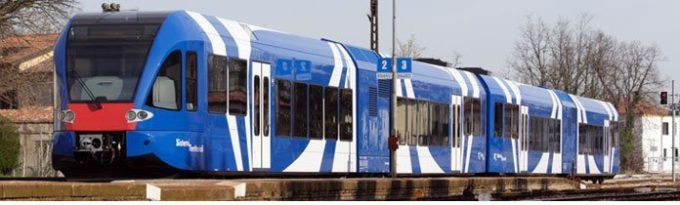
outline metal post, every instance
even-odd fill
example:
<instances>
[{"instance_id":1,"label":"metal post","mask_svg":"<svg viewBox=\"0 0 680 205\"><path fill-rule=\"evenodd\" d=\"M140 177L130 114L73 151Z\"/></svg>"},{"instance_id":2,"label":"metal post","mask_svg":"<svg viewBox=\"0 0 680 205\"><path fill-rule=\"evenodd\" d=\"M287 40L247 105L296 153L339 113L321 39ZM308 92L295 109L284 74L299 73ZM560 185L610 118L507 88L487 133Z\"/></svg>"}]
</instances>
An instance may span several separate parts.
<instances>
[{"instance_id":1,"label":"metal post","mask_svg":"<svg viewBox=\"0 0 680 205\"><path fill-rule=\"evenodd\" d=\"M675 139L676 131L676 125L675 118L677 107L677 105L674 99L675 95L674 88L674 80L672 80L671 83L672 84L671 89L671 101L670 106L672 114L671 126L672 126L671 136L672 142L671 146L671 150L672 168L671 166L672 174L672 181L676 183L675 169L676 157L675 153L676 153Z\"/></svg>"},{"instance_id":2,"label":"metal post","mask_svg":"<svg viewBox=\"0 0 680 205\"><path fill-rule=\"evenodd\" d=\"M396 0L393 0L393 9L392 14L393 12L392 31L392 59L391 63L392 73L392 83L391 102L390 109L391 113L390 122L390 137L397 137L396 133L395 121L396 109L395 110L397 98L396 97L396 90L398 89L396 86L397 77L396 72L396 63L395 65L396 57L395 47L396 45L396 35L395 37L396 31L395 27L396 25ZM396 150L390 150L390 173L391 177L397 177L397 170Z\"/></svg>"}]
</instances>

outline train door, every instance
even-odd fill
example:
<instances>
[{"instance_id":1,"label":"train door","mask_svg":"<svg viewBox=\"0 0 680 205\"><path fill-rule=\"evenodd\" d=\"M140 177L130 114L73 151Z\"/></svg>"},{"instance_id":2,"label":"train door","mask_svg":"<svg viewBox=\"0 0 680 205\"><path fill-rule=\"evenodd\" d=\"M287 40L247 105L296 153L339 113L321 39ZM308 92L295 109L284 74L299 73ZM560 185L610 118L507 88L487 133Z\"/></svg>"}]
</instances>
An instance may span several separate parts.
<instances>
[{"instance_id":1,"label":"train door","mask_svg":"<svg viewBox=\"0 0 680 205\"><path fill-rule=\"evenodd\" d=\"M253 133L252 138L252 154L251 152L253 168L258 169L267 170L271 168L271 148L270 125L271 120L270 105L270 71L271 67L270 64L257 62L252 62L251 68L253 73L251 83L252 81L252 87L251 98L253 113L251 116Z\"/></svg>"},{"instance_id":2,"label":"train door","mask_svg":"<svg viewBox=\"0 0 680 205\"><path fill-rule=\"evenodd\" d=\"M604 150L603 154L604 156L604 161L603 159L604 164L603 173L608 173L610 172L609 168L610 158L610 151L609 147L610 139L610 121L605 119L604 124L604 129L602 145L603 147L599 148Z\"/></svg>"},{"instance_id":3,"label":"train door","mask_svg":"<svg viewBox=\"0 0 680 205\"><path fill-rule=\"evenodd\" d=\"M453 127L452 138L451 143L452 141L452 148L451 155L452 159L451 162L451 166L452 172L457 173L461 173L463 164L462 159L463 153L462 144L462 119L461 115L462 107L462 97L453 95L452 98L452 109L451 113L452 113L451 119Z\"/></svg>"},{"instance_id":4,"label":"train door","mask_svg":"<svg viewBox=\"0 0 680 205\"><path fill-rule=\"evenodd\" d=\"M526 106L521 106L521 116L519 142L519 155L518 153L519 159L518 161L519 165L519 172L522 173L526 173L528 170L528 145L529 141L528 136L528 107Z\"/></svg>"}]
</instances>

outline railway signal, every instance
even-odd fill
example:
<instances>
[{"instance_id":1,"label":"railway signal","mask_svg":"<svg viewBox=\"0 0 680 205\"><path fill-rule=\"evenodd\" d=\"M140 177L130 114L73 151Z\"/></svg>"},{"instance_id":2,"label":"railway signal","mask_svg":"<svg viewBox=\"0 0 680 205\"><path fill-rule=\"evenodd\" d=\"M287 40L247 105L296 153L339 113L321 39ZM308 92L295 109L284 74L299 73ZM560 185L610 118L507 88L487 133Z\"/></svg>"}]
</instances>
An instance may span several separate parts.
<instances>
[{"instance_id":1,"label":"railway signal","mask_svg":"<svg viewBox=\"0 0 680 205\"><path fill-rule=\"evenodd\" d=\"M661 105L665 105L669 104L667 102L667 92L663 91L660 94L660 103Z\"/></svg>"}]
</instances>

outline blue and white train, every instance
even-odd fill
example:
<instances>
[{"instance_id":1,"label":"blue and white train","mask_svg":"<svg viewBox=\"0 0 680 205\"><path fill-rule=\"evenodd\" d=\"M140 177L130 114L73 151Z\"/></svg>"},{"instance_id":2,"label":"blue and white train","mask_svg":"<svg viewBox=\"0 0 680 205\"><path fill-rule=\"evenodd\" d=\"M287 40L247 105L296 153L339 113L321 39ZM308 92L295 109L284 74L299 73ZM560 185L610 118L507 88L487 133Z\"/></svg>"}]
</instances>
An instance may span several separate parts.
<instances>
[{"instance_id":1,"label":"blue and white train","mask_svg":"<svg viewBox=\"0 0 680 205\"><path fill-rule=\"evenodd\" d=\"M79 14L72 18L56 43L54 50L55 76L55 115L52 165L69 177L100 173L149 176L153 174L183 172L229 174L389 174L390 163L388 146L391 82L375 78L379 54L370 50L326 39L313 39L188 11L167 12L118 12ZM561 91L527 85L495 77L414 61L412 78L397 80L397 104L394 111L399 147L396 152L398 173L404 175L524 174L576 175L596 179L610 177L619 172L618 113L610 103L572 95Z\"/></svg>"}]
</instances>

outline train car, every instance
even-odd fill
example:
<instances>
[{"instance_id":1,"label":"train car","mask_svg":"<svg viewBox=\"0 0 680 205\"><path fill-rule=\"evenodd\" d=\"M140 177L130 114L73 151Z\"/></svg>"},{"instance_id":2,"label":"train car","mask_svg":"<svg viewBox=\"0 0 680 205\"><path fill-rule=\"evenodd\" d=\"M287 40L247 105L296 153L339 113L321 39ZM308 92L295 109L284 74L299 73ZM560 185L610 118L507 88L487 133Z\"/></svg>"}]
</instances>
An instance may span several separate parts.
<instances>
[{"instance_id":1,"label":"train car","mask_svg":"<svg viewBox=\"0 0 680 205\"><path fill-rule=\"evenodd\" d=\"M527 85L491 76L479 75L488 92L487 105L487 116L491 121L487 127L488 149L487 172L503 174L533 174L576 175L583 178L599 180L613 176L618 171L616 150L617 136L618 131L612 128L618 119L615 109L610 103L592 99L571 95L562 91Z\"/></svg>"},{"instance_id":2,"label":"train car","mask_svg":"<svg viewBox=\"0 0 680 205\"><path fill-rule=\"evenodd\" d=\"M469 72L414 61L413 66L414 73L410 79L398 79L397 84L397 100L395 120L395 124L400 146L397 150L397 171L401 174L476 174L486 172L486 143L484 130L486 123L484 102L486 97L486 93L478 79L475 75Z\"/></svg>"},{"instance_id":3,"label":"train car","mask_svg":"<svg viewBox=\"0 0 680 205\"><path fill-rule=\"evenodd\" d=\"M313 39L189 11L168 12L117 12L78 14L71 19L55 45L55 120L53 138L53 167L69 177L87 177L95 175L150 177L181 173L218 174L317 174L322 175L385 174L390 172L388 141L392 82L375 78L379 54L366 49L326 39ZM404 175L502 174L508 173L547 174L565 174L576 165L593 162L592 166L579 174L594 176L617 172L618 160L615 145L606 152L577 154L577 127L584 126L583 133L590 129L587 125L598 126L606 130L616 120L610 107L603 109L595 106L605 103L483 75L414 61L412 78L396 80L397 105L394 114L400 147L397 151L397 173ZM535 121L551 128L544 130L532 129ZM610 111L606 121L602 111ZM583 134L588 140L592 134Z\"/></svg>"}]
</instances>

